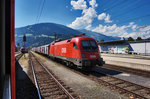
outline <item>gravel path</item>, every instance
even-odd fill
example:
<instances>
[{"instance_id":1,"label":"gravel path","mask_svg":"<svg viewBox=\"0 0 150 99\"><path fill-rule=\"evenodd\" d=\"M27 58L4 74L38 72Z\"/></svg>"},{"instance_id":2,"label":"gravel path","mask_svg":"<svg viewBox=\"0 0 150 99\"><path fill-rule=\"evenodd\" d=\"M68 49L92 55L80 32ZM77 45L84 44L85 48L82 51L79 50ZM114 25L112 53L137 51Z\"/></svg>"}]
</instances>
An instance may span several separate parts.
<instances>
[{"instance_id":1,"label":"gravel path","mask_svg":"<svg viewBox=\"0 0 150 99\"><path fill-rule=\"evenodd\" d=\"M68 69L64 68L65 67L61 65L50 60L49 59L37 54L34 54L39 57L39 58L49 69L53 71L53 73L57 76L68 86L72 88L73 88L74 91L78 94L79 94L80 98L83 99L128 99L128 97L125 97L103 86L98 84L95 82L80 75Z\"/></svg>"}]
</instances>

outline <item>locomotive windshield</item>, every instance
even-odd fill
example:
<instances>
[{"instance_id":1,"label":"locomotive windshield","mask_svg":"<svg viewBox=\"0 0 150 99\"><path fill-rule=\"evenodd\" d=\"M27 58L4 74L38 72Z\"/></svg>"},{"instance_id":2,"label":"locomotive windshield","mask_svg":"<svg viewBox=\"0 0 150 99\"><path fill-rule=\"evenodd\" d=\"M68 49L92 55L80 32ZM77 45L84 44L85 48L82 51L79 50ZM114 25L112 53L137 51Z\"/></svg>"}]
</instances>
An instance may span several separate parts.
<instances>
[{"instance_id":1,"label":"locomotive windshield","mask_svg":"<svg viewBox=\"0 0 150 99\"><path fill-rule=\"evenodd\" d=\"M97 45L95 41L93 40L83 40L81 41L82 45L83 51L97 51Z\"/></svg>"}]
</instances>

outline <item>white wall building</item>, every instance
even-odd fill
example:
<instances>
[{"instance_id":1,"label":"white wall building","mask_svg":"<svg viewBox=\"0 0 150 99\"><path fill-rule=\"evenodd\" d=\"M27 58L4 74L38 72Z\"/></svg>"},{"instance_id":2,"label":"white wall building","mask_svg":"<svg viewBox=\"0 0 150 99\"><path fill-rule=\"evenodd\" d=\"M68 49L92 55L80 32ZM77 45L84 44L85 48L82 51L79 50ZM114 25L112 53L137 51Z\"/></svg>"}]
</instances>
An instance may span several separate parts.
<instances>
[{"instance_id":1,"label":"white wall building","mask_svg":"<svg viewBox=\"0 0 150 99\"><path fill-rule=\"evenodd\" d=\"M150 41L140 41L138 42L129 42L130 45L133 49L133 51L139 54L143 54L150 55Z\"/></svg>"},{"instance_id":2,"label":"white wall building","mask_svg":"<svg viewBox=\"0 0 150 99\"><path fill-rule=\"evenodd\" d=\"M150 55L150 40L143 41L139 41L129 42L124 40L121 40L117 41L111 41L107 42L99 43L101 52L116 53L120 53L125 54L125 47L129 46L127 47L129 47L129 52L138 53L136 54L141 54Z\"/></svg>"}]
</instances>

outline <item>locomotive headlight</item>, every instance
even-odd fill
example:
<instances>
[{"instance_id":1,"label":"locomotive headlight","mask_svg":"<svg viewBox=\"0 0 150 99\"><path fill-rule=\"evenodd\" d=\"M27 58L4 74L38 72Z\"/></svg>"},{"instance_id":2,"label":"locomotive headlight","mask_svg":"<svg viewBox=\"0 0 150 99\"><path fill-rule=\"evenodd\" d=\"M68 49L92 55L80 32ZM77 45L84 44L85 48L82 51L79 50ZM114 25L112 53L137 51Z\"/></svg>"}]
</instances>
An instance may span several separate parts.
<instances>
[{"instance_id":1,"label":"locomotive headlight","mask_svg":"<svg viewBox=\"0 0 150 99\"><path fill-rule=\"evenodd\" d=\"M85 58L85 55L83 53L81 54L82 58Z\"/></svg>"}]
</instances>

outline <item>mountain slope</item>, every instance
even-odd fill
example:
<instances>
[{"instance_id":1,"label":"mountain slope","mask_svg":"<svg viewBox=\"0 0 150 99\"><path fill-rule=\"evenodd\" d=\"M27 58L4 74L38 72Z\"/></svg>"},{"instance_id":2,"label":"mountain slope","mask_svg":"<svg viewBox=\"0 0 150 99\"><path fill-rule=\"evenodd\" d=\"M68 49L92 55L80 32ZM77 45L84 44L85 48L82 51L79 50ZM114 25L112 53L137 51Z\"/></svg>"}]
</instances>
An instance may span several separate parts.
<instances>
[{"instance_id":1,"label":"mountain slope","mask_svg":"<svg viewBox=\"0 0 150 99\"><path fill-rule=\"evenodd\" d=\"M15 42L17 46L17 43L20 43L20 46L23 46L23 42L22 39L24 34L26 34L27 38L26 47L31 47L38 46L51 43L53 40L54 42L54 32L56 33L56 37L59 38L63 39L62 40L71 38L75 35L78 35L82 33L86 33L86 37L87 36L91 37L99 41L102 39L106 40L105 41L117 40L120 38L116 37L106 36L102 34L98 33L85 30L79 30L81 31L75 30L73 29L63 25L52 23L39 23L41 24L36 24L23 27L19 28L16 28L15 31Z\"/></svg>"},{"instance_id":2,"label":"mountain slope","mask_svg":"<svg viewBox=\"0 0 150 99\"><path fill-rule=\"evenodd\" d=\"M18 28L15 29L15 40L16 44L19 43L21 44L21 47L23 45L22 38L25 33L27 37L26 47L30 46L39 46L44 44L48 44L53 41L54 41L54 31L56 34L57 38L67 39L71 38L75 35L81 34L81 32L70 28L63 25L52 23L42 23L38 24L30 25L29 26Z\"/></svg>"},{"instance_id":3,"label":"mountain slope","mask_svg":"<svg viewBox=\"0 0 150 99\"><path fill-rule=\"evenodd\" d=\"M103 34L99 33L86 30L82 29L84 30L79 30L80 32L85 33L87 34L85 35L93 38L99 41L102 39L104 39L104 41L108 41L119 40L122 38L118 37L107 36Z\"/></svg>"}]
</instances>

